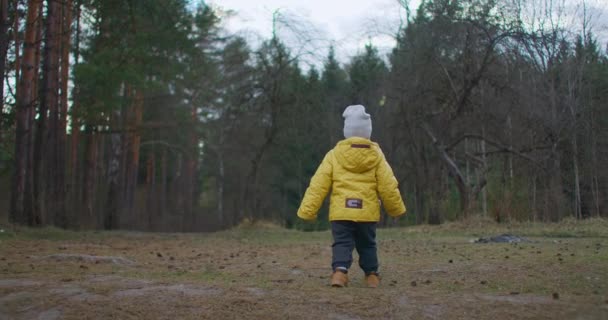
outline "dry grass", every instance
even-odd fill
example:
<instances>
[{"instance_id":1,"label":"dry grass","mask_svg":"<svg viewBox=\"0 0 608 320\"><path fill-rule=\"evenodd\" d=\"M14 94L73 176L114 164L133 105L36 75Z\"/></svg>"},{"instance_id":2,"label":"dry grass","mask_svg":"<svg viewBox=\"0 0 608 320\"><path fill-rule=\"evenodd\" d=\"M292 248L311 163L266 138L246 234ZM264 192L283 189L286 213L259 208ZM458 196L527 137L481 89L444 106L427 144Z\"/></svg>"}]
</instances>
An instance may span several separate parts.
<instances>
[{"instance_id":1,"label":"dry grass","mask_svg":"<svg viewBox=\"0 0 608 320\"><path fill-rule=\"evenodd\" d=\"M499 225L482 221L471 221L443 225L379 230L378 239L383 278L381 288L375 290L364 288L362 275L355 265L350 273L351 285L343 290L328 287L331 237L330 232L301 232L282 229L269 223L241 225L233 230L209 234L153 234L133 232L70 232L54 229L33 230L29 229L0 233L0 318L15 319L207 319L460 319L480 318L517 319L550 319L561 318L606 319L608 314L608 223L604 220L568 221L557 224L521 224ZM528 237L534 242L519 244L473 244L471 238L507 233ZM78 254L90 256L121 257L137 262L134 266L106 259L95 260L73 259Z\"/></svg>"}]
</instances>

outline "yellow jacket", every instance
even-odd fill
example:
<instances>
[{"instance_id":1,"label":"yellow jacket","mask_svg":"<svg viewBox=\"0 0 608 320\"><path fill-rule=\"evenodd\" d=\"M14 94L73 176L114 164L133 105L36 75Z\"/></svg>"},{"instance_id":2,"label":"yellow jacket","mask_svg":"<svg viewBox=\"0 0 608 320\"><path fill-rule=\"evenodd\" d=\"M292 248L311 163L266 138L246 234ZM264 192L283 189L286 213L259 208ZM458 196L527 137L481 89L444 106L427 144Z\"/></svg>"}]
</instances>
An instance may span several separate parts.
<instances>
[{"instance_id":1,"label":"yellow jacket","mask_svg":"<svg viewBox=\"0 0 608 320\"><path fill-rule=\"evenodd\" d=\"M364 138L352 137L341 141L333 149L328 152L311 180L310 185L306 191L297 215L304 220L314 220L323 201L331 188L329 216L329 221L342 220L361 222L376 222L380 220L380 198L385 209L389 215L395 217L405 214L406 209L398 188L398 183L378 144Z\"/></svg>"}]
</instances>

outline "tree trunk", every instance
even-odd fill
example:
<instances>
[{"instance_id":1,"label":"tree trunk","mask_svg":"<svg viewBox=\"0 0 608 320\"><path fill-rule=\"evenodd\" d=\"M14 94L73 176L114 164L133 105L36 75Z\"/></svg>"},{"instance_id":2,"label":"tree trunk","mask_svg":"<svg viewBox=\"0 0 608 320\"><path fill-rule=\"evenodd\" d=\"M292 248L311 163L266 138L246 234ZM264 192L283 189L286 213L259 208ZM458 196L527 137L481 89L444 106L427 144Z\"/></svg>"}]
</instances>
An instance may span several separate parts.
<instances>
[{"instance_id":1,"label":"tree trunk","mask_svg":"<svg viewBox=\"0 0 608 320\"><path fill-rule=\"evenodd\" d=\"M415 214L415 220L417 225L422 223L422 212L420 208L421 206L420 192L420 188L418 184L418 179L416 176L414 182L413 187L414 191L413 206Z\"/></svg>"},{"instance_id":2,"label":"tree trunk","mask_svg":"<svg viewBox=\"0 0 608 320\"><path fill-rule=\"evenodd\" d=\"M485 127L482 126L482 137L484 137L481 142L482 161L483 161L482 165L483 165L482 175L485 175L480 179L482 180L478 179L478 181L486 181L485 174L487 167L486 147L485 134ZM481 188L482 196L482 203L483 217L487 217L488 208L487 201L487 189L485 188Z\"/></svg>"},{"instance_id":3,"label":"tree trunk","mask_svg":"<svg viewBox=\"0 0 608 320\"><path fill-rule=\"evenodd\" d=\"M138 130L141 124L143 111L143 95L140 89L130 89L129 94L131 99L130 103L131 105L126 115L128 123L126 127L128 131L125 133L127 137L127 159L125 171L125 177L126 181L125 188L125 210L124 214L127 215L125 219L129 227L134 227L137 220L135 213L135 195L137 184L141 134Z\"/></svg>"},{"instance_id":4,"label":"tree trunk","mask_svg":"<svg viewBox=\"0 0 608 320\"><path fill-rule=\"evenodd\" d=\"M27 214L32 219L31 224L36 226L45 225L44 217L41 213L40 207L40 203L36 201L36 173L34 164L36 153L35 146L36 128L35 123L36 113L35 106L32 106L28 115L32 128L32 134L30 134L28 142L28 157L27 161L28 171L34 173L29 176L26 182L26 208ZM36 46L35 55L34 78L35 80L31 88L32 101L39 101L39 79L41 55L41 49L40 44ZM43 25L42 21L38 18L36 30L36 42L41 43L42 39ZM41 1L39 9L39 13L43 13L43 4Z\"/></svg>"},{"instance_id":5,"label":"tree trunk","mask_svg":"<svg viewBox=\"0 0 608 320\"><path fill-rule=\"evenodd\" d=\"M167 212L167 196L169 191L168 188L168 159L167 148L163 148L161 156L160 179L161 179L160 184L160 188L158 196L159 202L158 217L157 215L155 223L160 224L163 219L164 219Z\"/></svg>"},{"instance_id":6,"label":"tree trunk","mask_svg":"<svg viewBox=\"0 0 608 320\"><path fill-rule=\"evenodd\" d=\"M97 179L97 164L99 144L98 141L99 137L92 129L87 127L85 159L85 166L84 179L83 183L84 187L82 201L84 206L83 215L80 219L80 225L89 228L97 228L97 217L95 207Z\"/></svg>"},{"instance_id":7,"label":"tree trunk","mask_svg":"<svg viewBox=\"0 0 608 320\"><path fill-rule=\"evenodd\" d=\"M535 174L532 179L532 201L533 217L532 221L536 222L538 219L537 199L537 191L536 182L537 178Z\"/></svg>"},{"instance_id":8,"label":"tree trunk","mask_svg":"<svg viewBox=\"0 0 608 320\"><path fill-rule=\"evenodd\" d=\"M573 119L575 128L573 129L571 141L573 150L572 151L572 156L574 175L574 183L575 191L574 201L575 215L576 219L582 219L582 207L580 185L580 180L578 158L578 148L576 126L576 121L577 120Z\"/></svg>"},{"instance_id":9,"label":"tree trunk","mask_svg":"<svg viewBox=\"0 0 608 320\"><path fill-rule=\"evenodd\" d=\"M146 208L145 212L146 218L145 216L146 225L145 227L147 231L153 230L153 226L155 214L157 207L155 200L156 187L155 154L153 149L147 156L146 165L146 202L144 206Z\"/></svg>"},{"instance_id":10,"label":"tree trunk","mask_svg":"<svg viewBox=\"0 0 608 320\"><path fill-rule=\"evenodd\" d=\"M420 159L420 163L423 169L423 175L420 176L417 183L418 189L420 196L419 200L419 205L421 217L421 221L430 223L430 207L436 203L432 197L432 192L427 192L428 188L429 190L430 181L433 181L431 176L430 169L430 165L429 160L427 154L427 149L424 145L419 148ZM439 223L442 217L438 217Z\"/></svg>"},{"instance_id":11,"label":"tree trunk","mask_svg":"<svg viewBox=\"0 0 608 320\"><path fill-rule=\"evenodd\" d=\"M103 224L105 229L110 230L117 229L119 226L120 213L123 207L123 195L124 195L122 167L124 166L124 142L124 133L117 132L110 135L110 153L108 161L109 161L107 169L108 193L106 200L105 213L103 219ZM112 114L112 122L114 125L118 123L122 117L121 112L117 111Z\"/></svg>"},{"instance_id":12,"label":"tree trunk","mask_svg":"<svg viewBox=\"0 0 608 320\"><path fill-rule=\"evenodd\" d=\"M0 0L0 79L1 77L0 86L0 129L2 129L3 120L4 92L4 78L5 74L6 60L9 44L9 35L8 31L10 22L8 14L8 0Z\"/></svg>"},{"instance_id":13,"label":"tree trunk","mask_svg":"<svg viewBox=\"0 0 608 320\"><path fill-rule=\"evenodd\" d=\"M224 190L225 174L224 161L223 150L221 146L218 149L218 178L217 185L218 191L217 189L218 194L217 207L218 223L220 227L223 227L224 221Z\"/></svg>"},{"instance_id":14,"label":"tree trunk","mask_svg":"<svg viewBox=\"0 0 608 320\"><path fill-rule=\"evenodd\" d=\"M250 171L247 177L244 196L243 205L248 211L247 218L252 222L258 218L257 216L259 209L259 199L258 182L259 170L261 166L263 158L267 150L271 145L274 139L276 129L271 129L271 133L267 137L265 142L258 151L251 162L252 163ZM241 215L241 219L245 216Z\"/></svg>"},{"instance_id":15,"label":"tree trunk","mask_svg":"<svg viewBox=\"0 0 608 320\"><path fill-rule=\"evenodd\" d=\"M469 142L468 138L466 138L464 139L465 159L465 180L467 184L470 183L471 180L470 175L470 166L469 157L466 155L470 154L469 147Z\"/></svg>"},{"instance_id":16,"label":"tree trunk","mask_svg":"<svg viewBox=\"0 0 608 320\"><path fill-rule=\"evenodd\" d=\"M599 196L600 192L598 174L597 147L597 143L595 135L595 131L592 126L591 135L591 155L592 159L590 169L591 170L590 175L592 178L592 185L591 187L594 204L595 217L600 218L600 205Z\"/></svg>"},{"instance_id":17,"label":"tree trunk","mask_svg":"<svg viewBox=\"0 0 608 320\"><path fill-rule=\"evenodd\" d=\"M34 69L36 65L35 58L35 51L38 44L36 41L36 22L39 16L39 9L41 0L29 0L26 22L26 27L24 43L24 54L21 66L22 70L18 85L18 92L16 112L16 131L14 165L14 169L12 181L11 210L9 214L9 218L11 222L21 224L31 224L31 217L26 216L24 208L26 200L24 196L28 175L32 175L32 172L28 171L27 158L28 160L28 142L31 138L32 130L33 125L28 117L33 107L32 87L34 83Z\"/></svg>"},{"instance_id":18,"label":"tree trunk","mask_svg":"<svg viewBox=\"0 0 608 320\"><path fill-rule=\"evenodd\" d=\"M44 136L44 130L40 124L46 124L46 118L40 114L43 114L42 105L39 105L38 115L38 121L33 120L34 129L31 137L33 149L32 152L32 164L33 180L32 185L33 197L33 218L37 225L44 225L48 222L45 215L44 190L42 183L45 181L42 177L41 159L44 153L42 139ZM40 91L38 87L40 83L39 78L41 55L41 48L43 29L42 19L40 18L37 22L36 40L39 44L36 49L35 54L35 60L37 64L34 70L34 78L36 80L32 87L32 95L35 101L39 101ZM39 10L41 17L43 10L43 2L41 1L39 5ZM35 114L31 117L35 120ZM32 108L32 112L35 113L34 108Z\"/></svg>"},{"instance_id":19,"label":"tree trunk","mask_svg":"<svg viewBox=\"0 0 608 320\"><path fill-rule=\"evenodd\" d=\"M557 72L550 73L549 86L549 98L551 109L551 129L556 137L554 143L552 152L553 154L551 168L552 168L549 180L549 193L548 210L552 221L559 221L562 217L563 208L562 203L562 197L563 183L561 177L561 156L557 149L559 131L560 127L558 115L559 112L558 107L558 94L556 86L557 79Z\"/></svg>"},{"instance_id":20,"label":"tree trunk","mask_svg":"<svg viewBox=\"0 0 608 320\"><path fill-rule=\"evenodd\" d=\"M513 163L513 154L509 152L508 156L509 166L509 186L512 191L513 185L514 172ZM509 114L507 118L508 135L509 139L509 149L512 150L513 148L513 129L511 115Z\"/></svg>"},{"instance_id":21,"label":"tree trunk","mask_svg":"<svg viewBox=\"0 0 608 320\"><path fill-rule=\"evenodd\" d=\"M76 213L80 212L80 200L82 196L82 188L80 187L81 171L81 163L78 150L79 151L81 123L79 112L78 88L76 87L72 90L73 101L70 114L71 124L70 159L69 157L68 167L71 171L69 177L69 192L72 203L72 211ZM74 53L74 65L77 66L79 62L80 25L80 0L78 0L75 8L76 12L75 44Z\"/></svg>"},{"instance_id":22,"label":"tree trunk","mask_svg":"<svg viewBox=\"0 0 608 320\"><path fill-rule=\"evenodd\" d=\"M39 119L39 132L36 141L38 154L35 159L37 168L42 167L41 174L45 179L40 186L43 190L42 200L45 204L48 221L63 227L64 223L60 206L61 201L59 187L63 181L59 173L58 152L57 148L59 125L59 112L58 108L59 96L59 70L60 18L60 7L58 1L47 1L47 15L45 23L45 46L43 56L43 69ZM44 154L45 161L42 160Z\"/></svg>"},{"instance_id":23,"label":"tree trunk","mask_svg":"<svg viewBox=\"0 0 608 320\"><path fill-rule=\"evenodd\" d=\"M20 53L21 49L21 40L19 36L19 32L14 32L14 39L15 61L15 83L19 84L20 79L21 61ZM13 3L14 9L14 13L13 30L19 31L20 19L17 8L20 0L14 0ZM19 95L18 84L15 94L18 98ZM39 0L41 4L43 1Z\"/></svg>"},{"instance_id":24,"label":"tree trunk","mask_svg":"<svg viewBox=\"0 0 608 320\"><path fill-rule=\"evenodd\" d=\"M446 163L448 170L450 174L454 180L459 191L459 195L461 211L464 217L468 217L468 212L470 205L470 188L466 183L465 179L457 165L448 154L443 146L441 146L439 142L431 131L428 125L423 125L423 128L431 139L433 144L438 152L442 160Z\"/></svg>"},{"instance_id":25,"label":"tree trunk","mask_svg":"<svg viewBox=\"0 0 608 320\"><path fill-rule=\"evenodd\" d=\"M192 228L196 224L194 213L194 191L195 181L197 180L198 144L198 137L196 131L196 126L198 122L198 118L196 110L196 106L192 105L191 110L191 124L189 141L190 145L189 151L186 155L185 168L186 174L183 176L185 185L184 188L184 231L193 231Z\"/></svg>"},{"instance_id":26,"label":"tree trunk","mask_svg":"<svg viewBox=\"0 0 608 320\"><path fill-rule=\"evenodd\" d=\"M592 181L592 188L593 192L592 192L594 199L595 218L599 218L601 217L600 212L600 206L599 193L600 193L598 177L594 173Z\"/></svg>"},{"instance_id":27,"label":"tree trunk","mask_svg":"<svg viewBox=\"0 0 608 320\"><path fill-rule=\"evenodd\" d=\"M65 0L59 9L61 9L61 14L58 20L60 32L56 43L61 44L60 67L59 81L60 97L58 111L57 145L56 150L57 157L56 164L56 177L55 181L56 186L57 208L58 226L65 228L71 224L75 226L75 222L71 217L68 212L66 204L66 151L67 131L68 91L69 70L70 66L69 60L70 54L71 24L72 0Z\"/></svg>"},{"instance_id":28,"label":"tree trunk","mask_svg":"<svg viewBox=\"0 0 608 320\"><path fill-rule=\"evenodd\" d=\"M120 134L116 133L110 137L110 158L108 166L108 193L106 207L106 211L104 217L104 229L109 230L118 229L118 217L121 206L121 200L122 191L120 187L120 172L121 144Z\"/></svg>"}]
</instances>

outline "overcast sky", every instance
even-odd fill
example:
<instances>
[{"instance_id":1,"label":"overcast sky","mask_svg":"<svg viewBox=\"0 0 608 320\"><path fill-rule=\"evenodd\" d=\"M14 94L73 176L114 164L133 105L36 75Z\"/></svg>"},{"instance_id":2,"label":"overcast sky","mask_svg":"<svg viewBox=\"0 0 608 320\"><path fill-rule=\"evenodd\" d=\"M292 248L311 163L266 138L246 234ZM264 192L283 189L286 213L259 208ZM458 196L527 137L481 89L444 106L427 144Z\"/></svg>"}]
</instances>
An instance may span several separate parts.
<instances>
[{"instance_id":1,"label":"overcast sky","mask_svg":"<svg viewBox=\"0 0 608 320\"><path fill-rule=\"evenodd\" d=\"M399 0L210 0L205 2L226 11L233 10L233 15L223 20L228 31L242 35L254 46L272 36L273 12L278 10L279 22L276 29L281 39L287 43L304 62L318 63L314 60L322 61L327 55L327 49L332 43L341 62L363 50L365 44L370 43L377 47L382 54L387 54L394 45L394 36L400 25L405 20L406 12L400 3L409 1ZM608 38L608 0L585 0L594 24L593 29L596 34L600 34L603 48ZM565 0L567 4L572 3L569 7L570 15L581 15L582 9L574 7L583 0ZM409 0L411 10L413 16L421 0ZM580 25L576 18L569 18L565 23ZM528 4L533 3L548 3L543 0L527 0ZM553 0L558 3L564 0Z\"/></svg>"},{"instance_id":2,"label":"overcast sky","mask_svg":"<svg viewBox=\"0 0 608 320\"><path fill-rule=\"evenodd\" d=\"M224 10L233 10L235 15L227 20L227 28L233 32L237 32L246 37L250 42L255 43L263 39L269 39L272 35L273 12L278 10L279 20L277 31L282 40L287 42L306 60L322 59L326 57L328 45L333 44L339 57L343 60L354 55L369 42L386 52L394 45L394 35L398 29L400 21L405 20L405 11L398 0L261 0L254 1L249 0L213 0L206 2ZM410 0L416 7L420 0Z\"/></svg>"}]
</instances>

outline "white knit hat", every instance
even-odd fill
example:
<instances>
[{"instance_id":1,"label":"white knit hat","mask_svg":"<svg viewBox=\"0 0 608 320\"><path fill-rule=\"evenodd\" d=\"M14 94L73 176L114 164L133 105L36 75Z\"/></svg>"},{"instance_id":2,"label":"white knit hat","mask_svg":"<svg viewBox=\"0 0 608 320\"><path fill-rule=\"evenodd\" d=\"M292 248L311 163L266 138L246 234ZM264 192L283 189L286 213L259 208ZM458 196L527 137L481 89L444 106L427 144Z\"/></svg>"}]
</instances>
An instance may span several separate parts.
<instances>
[{"instance_id":1,"label":"white knit hat","mask_svg":"<svg viewBox=\"0 0 608 320\"><path fill-rule=\"evenodd\" d=\"M370 139L372 130L371 117L368 113L365 112L365 107L362 105L351 105L346 108L343 114L344 120L344 134L345 138L349 138L354 136L363 138Z\"/></svg>"}]
</instances>

